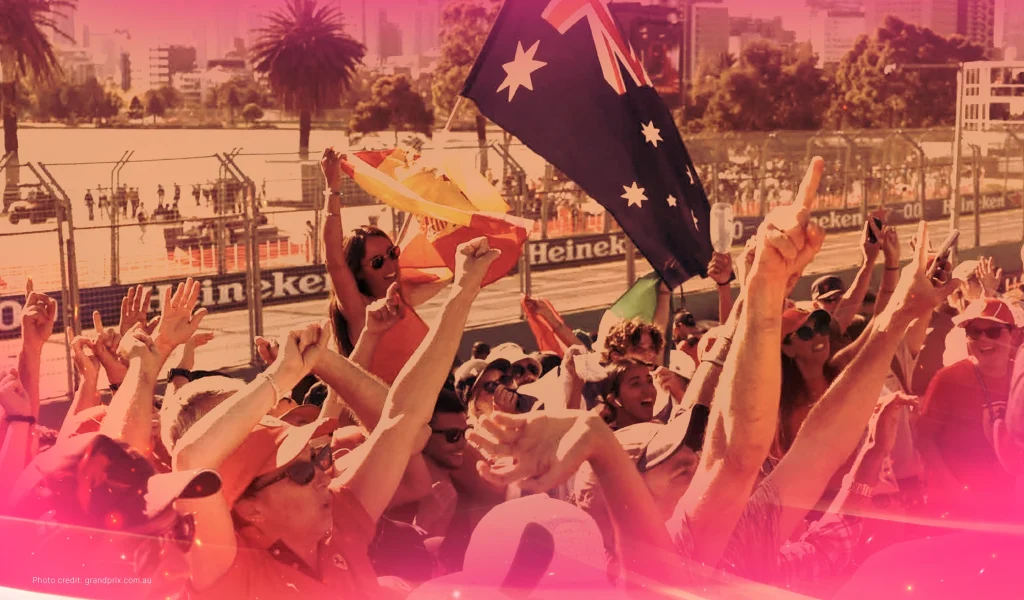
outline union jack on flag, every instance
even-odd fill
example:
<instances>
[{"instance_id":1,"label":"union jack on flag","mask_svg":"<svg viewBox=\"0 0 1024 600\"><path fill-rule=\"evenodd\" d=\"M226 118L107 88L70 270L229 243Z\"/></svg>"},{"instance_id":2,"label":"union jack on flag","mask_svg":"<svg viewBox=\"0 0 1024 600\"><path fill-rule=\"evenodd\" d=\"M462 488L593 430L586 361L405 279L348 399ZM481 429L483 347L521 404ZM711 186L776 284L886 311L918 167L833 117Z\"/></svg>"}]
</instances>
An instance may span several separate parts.
<instances>
[{"instance_id":1,"label":"union jack on flag","mask_svg":"<svg viewBox=\"0 0 1024 600\"><path fill-rule=\"evenodd\" d=\"M461 93L474 101L482 112L580 185L586 193L605 207L615 218L665 282L673 288L694 275L705 275L712 251L709 232L710 206L690 157L675 126L672 114L654 89L640 59L623 34L607 0L506 0Z\"/></svg>"}]
</instances>

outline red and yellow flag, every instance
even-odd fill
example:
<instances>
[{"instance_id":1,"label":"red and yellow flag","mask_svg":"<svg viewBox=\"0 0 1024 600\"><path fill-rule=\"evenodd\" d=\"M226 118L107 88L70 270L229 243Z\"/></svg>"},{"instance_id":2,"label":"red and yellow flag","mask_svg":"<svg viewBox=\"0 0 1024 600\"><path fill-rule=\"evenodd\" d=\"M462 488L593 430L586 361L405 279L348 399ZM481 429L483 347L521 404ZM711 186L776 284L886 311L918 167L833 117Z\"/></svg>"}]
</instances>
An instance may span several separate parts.
<instances>
[{"instance_id":1,"label":"red and yellow flag","mask_svg":"<svg viewBox=\"0 0 1024 600\"><path fill-rule=\"evenodd\" d=\"M533 227L532 221L508 215L509 208L499 191L470 165L442 153L432 159L425 159L400 149L357 152L342 158L342 169L366 192L388 205L416 216L417 231L402 239L402 255L400 261L404 279L419 282L442 281L452 276L456 249L460 244L480 236L487 237L491 247L501 249L502 255L491 267L484 281L484 286L504 277L517 263L522 251L522 246Z\"/></svg>"}]
</instances>

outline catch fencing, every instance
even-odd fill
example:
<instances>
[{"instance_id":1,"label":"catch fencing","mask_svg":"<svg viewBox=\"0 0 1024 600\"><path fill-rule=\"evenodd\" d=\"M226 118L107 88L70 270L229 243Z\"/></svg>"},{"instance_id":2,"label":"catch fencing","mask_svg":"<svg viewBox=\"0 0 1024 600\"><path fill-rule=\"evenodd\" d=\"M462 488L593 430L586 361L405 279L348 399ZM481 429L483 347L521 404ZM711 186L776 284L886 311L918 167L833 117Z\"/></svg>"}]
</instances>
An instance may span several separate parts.
<instances>
[{"instance_id":1,"label":"catch fencing","mask_svg":"<svg viewBox=\"0 0 1024 600\"><path fill-rule=\"evenodd\" d=\"M6 176L0 249L8 258L0 268L0 354L16 361L25 280L31 275L37 288L59 299L60 317L44 353L45 397L68 397L75 386L74 368L63 338L65 325L77 332L92 327L92 313L98 310L106 326L117 326L121 299L130 285L143 284L154 292L151 316L159 313L161 291L190 276L201 281L201 303L212 312L203 326L217 335L194 367L217 370L257 362L251 342L258 335L281 335L297 323L325 318L329 284L319 243L324 185L318 162L321 153L249 153L239 148L207 155L139 160L128 150L117 162L19 163L6 156L0 166ZM823 155L827 165L814 218L830 232L858 231L871 211L887 208L891 224L944 219L950 210L953 183L950 129L912 131L790 132L693 136L686 141L711 202L731 202L736 216L734 242L741 243L753 234L767 210L792 200L810 156ZM504 194L512 212L536 222L514 279L503 285L501 305L474 323L507 318L518 311L517 293L532 293L534 273L626 259L627 275L613 285L624 287L637 275L632 245L602 207L542 159L511 138L502 136L483 144L445 146L459 160L472 161ZM979 245L1024 238L1024 144L1010 133L966 140L961 166L962 211L976 226L964 232L962 245ZM374 224L398 239L414 220L372 199L346 177L344 193L345 229ZM423 154L439 149L420 143ZM1020 223L1007 234L1007 223ZM288 309L263 309L286 304Z\"/></svg>"}]
</instances>

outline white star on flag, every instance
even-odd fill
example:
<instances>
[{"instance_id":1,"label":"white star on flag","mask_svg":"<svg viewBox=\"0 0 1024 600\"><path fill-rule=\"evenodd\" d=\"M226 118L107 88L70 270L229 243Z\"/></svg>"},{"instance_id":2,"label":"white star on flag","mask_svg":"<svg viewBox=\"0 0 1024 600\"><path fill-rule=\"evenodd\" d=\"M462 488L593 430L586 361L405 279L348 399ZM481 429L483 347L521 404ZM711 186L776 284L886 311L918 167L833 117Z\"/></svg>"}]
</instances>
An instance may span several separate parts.
<instances>
[{"instance_id":1,"label":"white star on flag","mask_svg":"<svg viewBox=\"0 0 1024 600\"><path fill-rule=\"evenodd\" d=\"M690 167L688 165L686 171L690 184L693 185L695 184L695 181L693 173Z\"/></svg>"},{"instance_id":2,"label":"white star on flag","mask_svg":"<svg viewBox=\"0 0 1024 600\"><path fill-rule=\"evenodd\" d=\"M652 120L651 122L642 126L642 134L644 135L646 142L651 143L656 149L658 142L663 141L660 135L660 130L654 127Z\"/></svg>"},{"instance_id":3,"label":"white star on flag","mask_svg":"<svg viewBox=\"0 0 1024 600\"><path fill-rule=\"evenodd\" d=\"M646 195L644 194L645 188L639 188L636 182L633 182L632 186L622 186L625 192L621 197L628 200L627 206L636 206L642 208L642 202L648 199Z\"/></svg>"},{"instance_id":4,"label":"white star on flag","mask_svg":"<svg viewBox=\"0 0 1024 600\"><path fill-rule=\"evenodd\" d=\"M669 195L667 198L667 202L670 207L676 207L677 205L677 200L673 195Z\"/></svg>"},{"instance_id":5,"label":"white star on flag","mask_svg":"<svg viewBox=\"0 0 1024 600\"><path fill-rule=\"evenodd\" d=\"M512 62L502 65L507 75L497 92L509 88L509 95L508 102L512 101L518 89L524 87L529 90L533 91L532 75L535 71L547 65L547 63L534 60L539 44L539 40L525 52L521 41L518 45L515 58Z\"/></svg>"}]
</instances>

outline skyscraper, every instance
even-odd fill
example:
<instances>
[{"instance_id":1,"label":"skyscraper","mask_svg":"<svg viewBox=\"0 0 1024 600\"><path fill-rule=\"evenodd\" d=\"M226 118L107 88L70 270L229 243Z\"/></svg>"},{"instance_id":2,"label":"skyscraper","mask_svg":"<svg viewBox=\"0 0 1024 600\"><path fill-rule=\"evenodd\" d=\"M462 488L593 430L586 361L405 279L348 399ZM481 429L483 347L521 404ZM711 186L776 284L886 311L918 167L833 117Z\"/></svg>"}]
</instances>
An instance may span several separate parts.
<instances>
[{"instance_id":1,"label":"skyscraper","mask_svg":"<svg viewBox=\"0 0 1024 600\"><path fill-rule=\"evenodd\" d=\"M852 49L858 38L866 33L864 12L855 10L820 10L812 12L811 21L811 45L813 50L818 56L820 64L837 64L847 52Z\"/></svg>"},{"instance_id":2,"label":"skyscraper","mask_svg":"<svg viewBox=\"0 0 1024 600\"><path fill-rule=\"evenodd\" d=\"M390 21L386 10L379 10L379 42L378 53L381 60L385 62L388 58L403 55L403 47L402 30L397 24Z\"/></svg>"},{"instance_id":3,"label":"skyscraper","mask_svg":"<svg viewBox=\"0 0 1024 600\"><path fill-rule=\"evenodd\" d=\"M75 45L78 39L76 31L76 11L74 7L63 7L53 13L54 28L53 35L54 42L58 45Z\"/></svg>"},{"instance_id":4,"label":"skyscraper","mask_svg":"<svg viewBox=\"0 0 1024 600\"><path fill-rule=\"evenodd\" d=\"M996 0L994 33L996 47L1002 50L1003 57L1007 60L1019 60L1024 59L1024 11L1020 10L1018 0Z\"/></svg>"},{"instance_id":5,"label":"skyscraper","mask_svg":"<svg viewBox=\"0 0 1024 600\"><path fill-rule=\"evenodd\" d=\"M958 0L866 0L865 8L867 31L872 32L883 24L887 16L894 16L905 22L930 29L939 35L948 36L957 32L958 26L957 14L958 10Z\"/></svg>"},{"instance_id":6,"label":"skyscraper","mask_svg":"<svg viewBox=\"0 0 1024 600\"><path fill-rule=\"evenodd\" d=\"M995 0L958 0L958 32L977 44L987 49L995 47Z\"/></svg>"},{"instance_id":7,"label":"skyscraper","mask_svg":"<svg viewBox=\"0 0 1024 600\"><path fill-rule=\"evenodd\" d=\"M417 0L413 17L413 54L421 56L439 47L440 19L441 8L439 0Z\"/></svg>"},{"instance_id":8,"label":"skyscraper","mask_svg":"<svg viewBox=\"0 0 1024 600\"><path fill-rule=\"evenodd\" d=\"M692 5L688 30L689 37L691 41L689 73L691 78L697 74L702 66L713 64L729 51L730 24L728 8L719 4L697 3Z\"/></svg>"}]
</instances>

